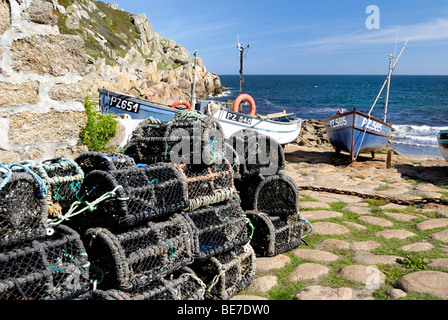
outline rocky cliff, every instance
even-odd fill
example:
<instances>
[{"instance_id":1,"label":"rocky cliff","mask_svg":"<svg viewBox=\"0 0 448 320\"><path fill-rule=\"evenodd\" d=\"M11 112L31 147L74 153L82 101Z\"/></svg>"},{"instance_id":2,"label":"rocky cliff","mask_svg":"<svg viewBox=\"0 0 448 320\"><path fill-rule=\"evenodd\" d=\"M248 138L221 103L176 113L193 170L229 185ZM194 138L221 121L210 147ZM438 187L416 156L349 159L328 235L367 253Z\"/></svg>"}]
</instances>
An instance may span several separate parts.
<instances>
[{"instance_id":1,"label":"rocky cliff","mask_svg":"<svg viewBox=\"0 0 448 320\"><path fill-rule=\"evenodd\" d=\"M85 79L92 92L96 92L99 87L104 87L135 96L145 97L155 102L170 104L176 100L182 99L190 100L193 75L194 58L181 44L177 44L174 40L166 39L159 33L154 31L145 13L134 14L123 11L114 3L105 3L100 1L82 0L51 0L54 14L59 18L57 24L61 33L66 34L79 35L84 39L87 56L87 75ZM197 98L206 98L211 95L218 94L225 90L216 74L208 72L201 59L197 59L195 94Z\"/></svg>"}]
</instances>

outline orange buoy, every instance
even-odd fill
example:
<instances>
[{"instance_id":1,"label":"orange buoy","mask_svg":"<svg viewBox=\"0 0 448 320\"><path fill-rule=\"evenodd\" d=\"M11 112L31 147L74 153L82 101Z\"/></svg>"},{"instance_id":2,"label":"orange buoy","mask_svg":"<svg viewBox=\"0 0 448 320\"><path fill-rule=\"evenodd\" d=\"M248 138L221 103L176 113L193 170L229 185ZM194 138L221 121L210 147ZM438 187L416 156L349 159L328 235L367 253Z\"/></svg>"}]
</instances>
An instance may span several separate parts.
<instances>
[{"instance_id":1,"label":"orange buoy","mask_svg":"<svg viewBox=\"0 0 448 320\"><path fill-rule=\"evenodd\" d=\"M233 107L233 111L236 112L240 112L238 111L240 103L244 101L248 101L251 107L249 115L251 116L255 116L256 112L256 107L254 99L249 95L247 94L240 94L234 102Z\"/></svg>"},{"instance_id":2,"label":"orange buoy","mask_svg":"<svg viewBox=\"0 0 448 320\"><path fill-rule=\"evenodd\" d=\"M189 111L190 109L191 111L191 107L188 101L184 100L179 100L175 102L171 105L171 108L175 108L180 105L185 105Z\"/></svg>"}]
</instances>

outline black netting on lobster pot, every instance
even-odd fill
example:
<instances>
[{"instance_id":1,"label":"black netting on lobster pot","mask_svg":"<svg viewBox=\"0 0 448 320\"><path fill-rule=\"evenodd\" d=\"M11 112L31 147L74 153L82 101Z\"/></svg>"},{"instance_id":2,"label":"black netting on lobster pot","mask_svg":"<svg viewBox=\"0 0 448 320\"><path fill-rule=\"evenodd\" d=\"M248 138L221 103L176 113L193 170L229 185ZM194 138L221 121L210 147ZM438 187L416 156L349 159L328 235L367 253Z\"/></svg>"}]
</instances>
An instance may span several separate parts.
<instances>
[{"instance_id":1,"label":"black netting on lobster pot","mask_svg":"<svg viewBox=\"0 0 448 320\"><path fill-rule=\"evenodd\" d=\"M54 228L54 234L48 240L35 240L28 244L0 253L0 300L56 300L71 299L83 294L89 290L89 266L88 257L79 235L67 226L59 225Z\"/></svg>"},{"instance_id":2,"label":"black netting on lobster pot","mask_svg":"<svg viewBox=\"0 0 448 320\"><path fill-rule=\"evenodd\" d=\"M199 278L207 285L207 290L204 299L209 300L228 300L247 287L251 284L255 277L256 257L253 248L248 243L247 245L234 248L233 250L214 256L204 261L196 261L191 267Z\"/></svg>"},{"instance_id":3,"label":"black netting on lobster pot","mask_svg":"<svg viewBox=\"0 0 448 320\"><path fill-rule=\"evenodd\" d=\"M12 169L0 164L0 251L5 247L16 245L32 240L46 238L48 226L48 219L45 184L41 178L25 167L14 166Z\"/></svg>"},{"instance_id":4,"label":"black netting on lobster pot","mask_svg":"<svg viewBox=\"0 0 448 320\"><path fill-rule=\"evenodd\" d=\"M154 281L145 286L133 291L124 291L113 289L105 291L101 290L95 290L88 293L90 300L203 300L205 289L202 282L198 279L193 271L189 267L184 267L179 270L174 272L163 278Z\"/></svg>"},{"instance_id":5,"label":"black netting on lobster pot","mask_svg":"<svg viewBox=\"0 0 448 320\"><path fill-rule=\"evenodd\" d=\"M129 156L122 153L106 153L90 152L86 152L77 157L75 161L81 168L85 175L89 173L94 170L110 171L124 169L136 166L134 159Z\"/></svg>"},{"instance_id":6,"label":"black netting on lobster pot","mask_svg":"<svg viewBox=\"0 0 448 320\"><path fill-rule=\"evenodd\" d=\"M147 119L140 123L134 131L127 147L125 153L136 158L138 162L148 164L158 162L168 162L192 164L204 164L209 165L221 161L225 154L225 147L224 134L220 125L216 119L199 114L195 112L187 111L180 111L170 122L163 122L152 119Z\"/></svg>"},{"instance_id":7,"label":"black netting on lobster pot","mask_svg":"<svg viewBox=\"0 0 448 320\"><path fill-rule=\"evenodd\" d=\"M48 192L47 193L48 215L52 217L58 216L67 212L74 201L78 200L78 195L85 175L81 168L73 159L67 158L59 158L55 159L47 160L42 163L23 162L28 166L43 179L47 187Z\"/></svg>"},{"instance_id":8,"label":"black netting on lobster pot","mask_svg":"<svg viewBox=\"0 0 448 320\"><path fill-rule=\"evenodd\" d=\"M270 215L279 216L285 218L289 215L294 215L299 212L299 196L297 186L292 178L283 174L276 174L276 175L265 177L258 176L251 179L246 179L235 184L238 191L240 191L241 205L244 210L255 210L266 213Z\"/></svg>"},{"instance_id":9,"label":"black netting on lobster pot","mask_svg":"<svg viewBox=\"0 0 448 320\"><path fill-rule=\"evenodd\" d=\"M191 232L191 226L180 214L175 214L164 221L156 222L149 222L147 226L136 228L123 232L115 233L103 228L93 228L86 231L85 236L85 241L91 264L90 273L92 279L96 280L98 288L102 290L115 289L134 292L163 277L193 262Z\"/></svg>"},{"instance_id":10,"label":"black netting on lobster pot","mask_svg":"<svg viewBox=\"0 0 448 320\"><path fill-rule=\"evenodd\" d=\"M239 174L240 173L242 177L257 175L269 176L277 173L285 167L285 157L283 148L275 139L269 136L250 129L243 129L236 132L229 137L228 143L238 155L240 164Z\"/></svg>"},{"instance_id":11,"label":"black netting on lobster pot","mask_svg":"<svg viewBox=\"0 0 448 320\"><path fill-rule=\"evenodd\" d=\"M193 251L195 259L205 259L217 254L231 249L237 246L247 243L249 240L249 228L245 217L241 208L237 200L230 200L223 203L207 206L188 212L182 213L190 222L193 227L193 235L194 243Z\"/></svg>"},{"instance_id":12,"label":"black netting on lobster pot","mask_svg":"<svg viewBox=\"0 0 448 320\"><path fill-rule=\"evenodd\" d=\"M78 220L81 224L93 226L114 228L129 227L167 216L179 211L188 206L185 181L178 171L171 165L167 163L158 163L144 167L123 169L107 172L96 170L87 175L82 186L82 201L89 204L96 202L93 211L88 210L84 212ZM110 197L104 197L110 192L114 194Z\"/></svg>"},{"instance_id":13,"label":"black netting on lobster pot","mask_svg":"<svg viewBox=\"0 0 448 320\"><path fill-rule=\"evenodd\" d=\"M186 186L187 198L189 202L188 210L193 210L202 206L222 202L236 196L236 190L234 184L232 167L228 160L225 157L221 163L208 166L202 165L172 164L180 173L186 182Z\"/></svg>"},{"instance_id":14,"label":"black netting on lobster pot","mask_svg":"<svg viewBox=\"0 0 448 320\"><path fill-rule=\"evenodd\" d=\"M291 216L286 221L277 216L271 216L258 211L245 211L246 216L251 222L254 228L253 236L250 243L257 255L262 256L274 256L292 250L300 245L303 232L303 225L298 217L294 218Z\"/></svg>"}]
</instances>

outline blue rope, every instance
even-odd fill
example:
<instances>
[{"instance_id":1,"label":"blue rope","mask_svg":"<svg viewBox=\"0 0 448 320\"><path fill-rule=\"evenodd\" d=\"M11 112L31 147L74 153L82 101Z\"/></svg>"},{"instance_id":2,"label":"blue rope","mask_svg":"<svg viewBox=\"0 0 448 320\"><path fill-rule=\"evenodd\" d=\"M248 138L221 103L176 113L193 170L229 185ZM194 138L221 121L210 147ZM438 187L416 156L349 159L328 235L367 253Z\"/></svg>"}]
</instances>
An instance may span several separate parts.
<instances>
[{"instance_id":1,"label":"blue rope","mask_svg":"<svg viewBox=\"0 0 448 320\"><path fill-rule=\"evenodd\" d=\"M11 169L4 165L0 161L0 168L7 172L4 172L3 175L2 180L0 183L0 190L8 183L12 176L12 172Z\"/></svg>"},{"instance_id":2,"label":"blue rope","mask_svg":"<svg viewBox=\"0 0 448 320\"><path fill-rule=\"evenodd\" d=\"M9 167L12 170L13 167L21 167L24 171L25 172L30 174L37 182L39 186L39 190L38 191L37 196L40 197L44 198L46 196L47 192L47 188L46 188L44 180L34 172L27 167L27 166L20 164L10 164Z\"/></svg>"}]
</instances>

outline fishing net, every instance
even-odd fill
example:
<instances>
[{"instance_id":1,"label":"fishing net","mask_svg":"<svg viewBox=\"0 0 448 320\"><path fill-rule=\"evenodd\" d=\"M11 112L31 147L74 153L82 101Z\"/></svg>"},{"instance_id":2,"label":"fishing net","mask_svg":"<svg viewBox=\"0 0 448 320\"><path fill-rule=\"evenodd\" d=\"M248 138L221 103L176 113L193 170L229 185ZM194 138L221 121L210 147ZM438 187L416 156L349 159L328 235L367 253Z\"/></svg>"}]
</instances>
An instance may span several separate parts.
<instances>
[{"instance_id":1,"label":"fishing net","mask_svg":"<svg viewBox=\"0 0 448 320\"><path fill-rule=\"evenodd\" d=\"M94 290L86 294L88 300L203 300L205 292L202 281L198 279L194 272L189 267L184 267L159 280L154 281L145 286L133 291L123 291L112 289L106 291L100 290Z\"/></svg>"},{"instance_id":2,"label":"fishing net","mask_svg":"<svg viewBox=\"0 0 448 320\"><path fill-rule=\"evenodd\" d=\"M31 161L25 161L20 163L26 165L44 180L48 191L47 194L48 216L55 217L65 213L68 211L72 203L78 199L78 195L84 178L84 172L74 160L69 158L57 158L38 163Z\"/></svg>"},{"instance_id":3,"label":"fishing net","mask_svg":"<svg viewBox=\"0 0 448 320\"><path fill-rule=\"evenodd\" d=\"M91 152L87 152L82 154L75 159L75 162L80 166L84 173L86 175L94 170L110 171L124 169L136 166L134 159L124 154L120 153L105 153Z\"/></svg>"},{"instance_id":4,"label":"fishing net","mask_svg":"<svg viewBox=\"0 0 448 320\"><path fill-rule=\"evenodd\" d=\"M278 216L271 216L265 213L257 211L245 211L245 214L252 224L254 228L254 232L250 243L257 255L262 256L274 256L291 250L299 246L302 242L303 230L305 229L304 222L297 213L296 217L290 216L286 219L283 219Z\"/></svg>"},{"instance_id":5,"label":"fishing net","mask_svg":"<svg viewBox=\"0 0 448 320\"><path fill-rule=\"evenodd\" d=\"M249 228L246 219L238 201L234 200L230 200L223 203L207 206L188 212L183 213L192 226L193 230L193 252L195 259L205 259L249 242Z\"/></svg>"},{"instance_id":6,"label":"fishing net","mask_svg":"<svg viewBox=\"0 0 448 320\"><path fill-rule=\"evenodd\" d=\"M82 200L79 205L84 212L75 217L79 227L88 226L93 227L126 228L159 218L166 217L188 206L185 181L177 169L167 163L158 163L143 167L122 169L108 172L97 170L92 171L85 178L81 189Z\"/></svg>"},{"instance_id":7,"label":"fishing net","mask_svg":"<svg viewBox=\"0 0 448 320\"><path fill-rule=\"evenodd\" d=\"M189 223L180 214L175 214L164 221L157 222L150 222L145 226L128 230L124 232L112 232L103 228L92 228L86 231L85 236L86 246L92 266L90 270L91 278L96 280L98 288L102 290L114 289L132 292L138 291L154 281L159 280L165 276L193 262L192 245L191 235L192 231Z\"/></svg>"},{"instance_id":8,"label":"fishing net","mask_svg":"<svg viewBox=\"0 0 448 320\"><path fill-rule=\"evenodd\" d=\"M253 130L247 129L242 129L232 134L228 139L228 143L238 155L240 165L239 172L242 177L251 176L260 174L266 176L276 174L285 167L285 157L283 148L277 141L269 136L265 135Z\"/></svg>"},{"instance_id":9,"label":"fishing net","mask_svg":"<svg viewBox=\"0 0 448 320\"><path fill-rule=\"evenodd\" d=\"M267 177L262 177L261 175L255 176L235 182L236 189L240 192L241 205L244 210L255 210L275 216L280 216L284 217L290 215L295 215L299 210L299 196L297 186L293 179L285 174L281 173Z\"/></svg>"},{"instance_id":10,"label":"fishing net","mask_svg":"<svg viewBox=\"0 0 448 320\"><path fill-rule=\"evenodd\" d=\"M89 288L89 268L88 258L83 244L78 234L66 226L61 225L54 228L54 234L48 240L35 240L25 245L6 251L0 252L0 300L56 300L71 299L87 292Z\"/></svg>"},{"instance_id":11,"label":"fishing net","mask_svg":"<svg viewBox=\"0 0 448 320\"><path fill-rule=\"evenodd\" d=\"M176 163L197 164L205 164L209 165L221 161L225 154L225 149L224 134L218 120L190 111L180 111L170 122L162 122L153 118L149 118L141 122L134 131L124 153L136 158L135 159L140 163L172 162Z\"/></svg>"},{"instance_id":12,"label":"fishing net","mask_svg":"<svg viewBox=\"0 0 448 320\"><path fill-rule=\"evenodd\" d=\"M222 163L208 166L202 165L172 164L180 173L186 182L186 188L187 198L189 202L188 210L193 210L202 206L222 202L235 196L236 190L234 186L233 173L232 167L228 160L224 158Z\"/></svg>"},{"instance_id":13,"label":"fishing net","mask_svg":"<svg viewBox=\"0 0 448 320\"><path fill-rule=\"evenodd\" d=\"M6 166L0 163L0 250L5 247L16 245L37 239L42 239L46 237L48 228L47 219L48 215L46 198L45 197L47 191L43 180L25 166L14 165Z\"/></svg>"},{"instance_id":14,"label":"fishing net","mask_svg":"<svg viewBox=\"0 0 448 320\"><path fill-rule=\"evenodd\" d=\"M196 261L191 267L199 278L206 284L208 284L207 290L204 298L208 300L227 300L231 298L251 284L255 276L256 260L255 254L252 246L248 244L244 246L237 247L230 251L222 253L204 261Z\"/></svg>"}]
</instances>

